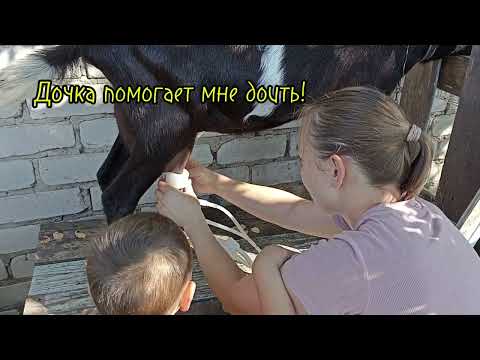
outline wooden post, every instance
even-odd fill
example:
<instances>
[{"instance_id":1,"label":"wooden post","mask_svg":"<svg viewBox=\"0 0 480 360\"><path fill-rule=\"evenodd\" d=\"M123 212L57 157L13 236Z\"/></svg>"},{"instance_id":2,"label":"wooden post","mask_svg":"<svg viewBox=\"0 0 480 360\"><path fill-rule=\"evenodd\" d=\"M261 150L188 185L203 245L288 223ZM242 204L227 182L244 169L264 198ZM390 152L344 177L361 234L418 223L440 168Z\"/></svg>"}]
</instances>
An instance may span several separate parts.
<instances>
[{"instance_id":1,"label":"wooden post","mask_svg":"<svg viewBox=\"0 0 480 360\"><path fill-rule=\"evenodd\" d=\"M441 60L427 62L416 64L408 73L405 78L404 84L402 88L401 95L400 105L405 112L409 120L425 130L428 128L430 115L438 80L441 64Z\"/></svg>"},{"instance_id":2,"label":"wooden post","mask_svg":"<svg viewBox=\"0 0 480 360\"><path fill-rule=\"evenodd\" d=\"M456 223L471 201L480 187L480 157L479 153L480 139L480 45L473 46L463 89L458 108L442 173L437 194L436 203L452 221Z\"/></svg>"},{"instance_id":3,"label":"wooden post","mask_svg":"<svg viewBox=\"0 0 480 360\"><path fill-rule=\"evenodd\" d=\"M480 237L480 188L458 222L457 225L461 232L472 246L476 244Z\"/></svg>"},{"instance_id":4,"label":"wooden post","mask_svg":"<svg viewBox=\"0 0 480 360\"><path fill-rule=\"evenodd\" d=\"M466 72L470 62L470 58L467 56L449 56L444 59L443 58L438 81L438 88L442 90L460 97L463 89L465 77Z\"/></svg>"}]
</instances>

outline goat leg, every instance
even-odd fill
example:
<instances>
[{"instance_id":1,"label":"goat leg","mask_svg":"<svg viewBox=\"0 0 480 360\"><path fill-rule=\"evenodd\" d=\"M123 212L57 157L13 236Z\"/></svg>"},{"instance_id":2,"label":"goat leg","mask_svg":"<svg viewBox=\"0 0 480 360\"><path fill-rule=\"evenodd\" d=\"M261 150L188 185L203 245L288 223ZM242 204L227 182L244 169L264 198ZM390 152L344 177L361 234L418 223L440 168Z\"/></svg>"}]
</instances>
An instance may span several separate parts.
<instances>
[{"instance_id":1,"label":"goat leg","mask_svg":"<svg viewBox=\"0 0 480 360\"><path fill-rule=\"evenodd\" d=\"M119 173L123 165L128 159L130 155L128 150L123 143L120 134L116 140L107 157L97 173L97 179L100 186L102 192L107 188Z\"/></svg>"}]
</instances>

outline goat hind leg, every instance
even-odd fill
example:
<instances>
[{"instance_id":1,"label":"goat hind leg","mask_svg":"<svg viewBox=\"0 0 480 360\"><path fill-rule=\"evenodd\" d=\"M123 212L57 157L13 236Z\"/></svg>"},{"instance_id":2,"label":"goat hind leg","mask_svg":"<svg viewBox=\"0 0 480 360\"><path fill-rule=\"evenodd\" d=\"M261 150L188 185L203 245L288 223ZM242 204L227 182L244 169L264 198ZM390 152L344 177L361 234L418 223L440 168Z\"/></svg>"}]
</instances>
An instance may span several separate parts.
<instances>
[{"instance_id":1,"label":"goat hind leg","mask_svg":"<svg viewBox=\"0 0 480 360\"><path fill-rule=\"evenodd\" d=\"M141 197L161 174L161 170L165 167L166 162L156 158L150 158L143 154L134 152L129 158L111 184L102 192L102 201L105 214L107 219L107 223L109 224L123 217L133 213Z\"/></svg>"},{"instance_id":2,"label":"goat hind leg","mask_svg":"<svg viewBox=\"0 0 480 360\"><path fill-rule=\"evenodd\" d=\"M129 113L119 104L114 104L114 110L115 118L119 132L115 141L106 159L97 173L97 179L102 192L108 187L119 173L124 165L127 161L134 147L136 140L136 134L130 125L129 118L126 114Z\"/></svg>"},{"instance_id":3,"label":"goat hind leg","mask_svg":"<svg viewBox=\"0 0 480 360\"><path fill-rule=\"evenodd\" d=\"M157 155L147 155L144 149L139 150L135 149L111 184L103 191L102 198L103 207L109 224L127 215L133 213L140 199L149 188L160 176L165 171L172 171L179 172L183 171L187 162L190 157L194 142L193 138L189 145L185 149L178 148L179 144L174 142L169 146L165 146L162 152Z\"/></svg>"},{"instance_id":4,"label":"goat hind leg","mask_svg":"<svg viewBox=\"0 0 480 360\"><path fill-rule=\"evenodd\" d=\"M100 186L102 192L109 186L121 170L122 167L126 162L130 156L129 151L123 143L121 136L119 135L115 141L107 157L97 173L97 179Z\"/></svg>"}]
</instances>

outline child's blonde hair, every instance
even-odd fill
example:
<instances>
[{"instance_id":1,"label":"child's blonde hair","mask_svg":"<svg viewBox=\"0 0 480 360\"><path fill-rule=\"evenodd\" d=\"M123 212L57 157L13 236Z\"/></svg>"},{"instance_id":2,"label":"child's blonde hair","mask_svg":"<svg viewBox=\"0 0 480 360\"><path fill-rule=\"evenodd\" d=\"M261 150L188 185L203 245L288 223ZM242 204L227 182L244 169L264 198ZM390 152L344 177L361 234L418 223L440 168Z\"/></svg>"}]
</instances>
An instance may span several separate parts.
<instances>
[{"instance_id":1,"label":"child's blonde hair","mask_svg":"<svg viewBox=\"0 0 480 360\"><path fill-rule=\"evenodd\" d=\"M373 186L379 186L389 184L397 184L400 188L403 199L408 199L420 193L425 185L430 172L432 160L432 151L431 142L424 132L417 128L413 127L400 107L388 96L375 89L366 87L349 87L328 94L311 104L305 106L301 111L301 118L311 122L309 140L320 158L327 158L333 154L348 155L354 159L367 176Z\"/></svg>"},{"instance_id":2,"label":"child's blonde hair","mask_svg":"<svg viewBox=\"0 0 480 360\"><path fill-rule=\"evenodd\" d=\"M102 236L95 239L92 245L92 254L87 260L87 273L91 294L99 312L103 314L118 315L151 314L163 315L173 311L173 307L179 299L186 284L190 279L192 271L193 256L191 248L185 235L173 221L161 215L154 213L140 213L127 216L110 225Z\"/></svg>"}]
</instances>

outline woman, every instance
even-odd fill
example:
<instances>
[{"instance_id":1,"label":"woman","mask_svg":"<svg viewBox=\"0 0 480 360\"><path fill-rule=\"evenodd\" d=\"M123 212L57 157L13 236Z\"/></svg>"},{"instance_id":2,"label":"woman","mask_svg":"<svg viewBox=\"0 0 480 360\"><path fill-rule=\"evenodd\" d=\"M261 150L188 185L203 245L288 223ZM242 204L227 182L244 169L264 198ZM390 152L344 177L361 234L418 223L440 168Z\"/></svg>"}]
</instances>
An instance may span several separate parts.
<instances>
[{"instance_id":1,"label":"woman","mask_svg":"<svg viewBox=\"0 0 480 360\"><path fill-rule=\"evenodd\" d=\"M436 206L419 197L430 171L432 156L430 142L420 128L409 123L404 114L391 98L374 89L357 87L339 90L305 107L301 114L302 124L299 147L302 180L312 199L307 200L280 190L240 182L216 173L194 163L189 168L195 192L215 193L253 215L291 230L326 238L300 254L279 246L269 246L256 258L252 275L242 273L213 239L195 197L179 192L160 181L157 193L159 211L183 226L193 243L201 266L211 287L228 312L240 314L480 314L480 259L458 230Z\"/></svg>"}]
</instances>

